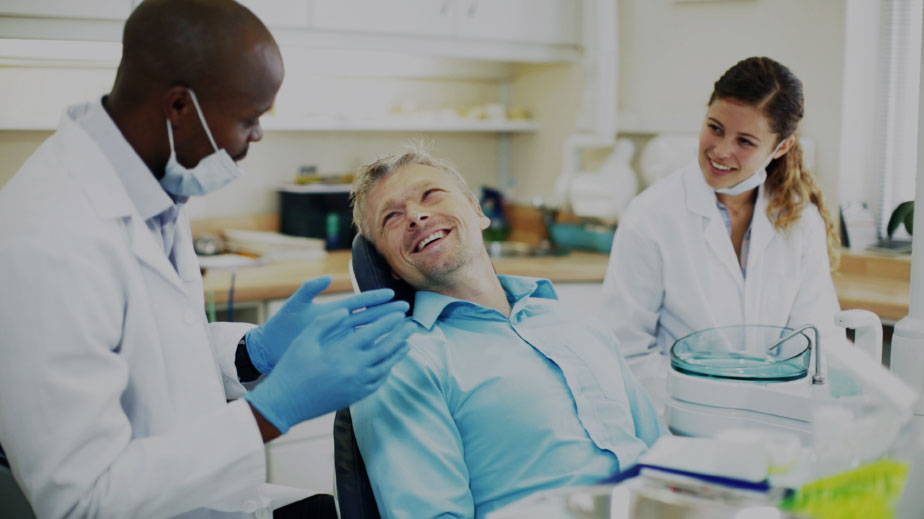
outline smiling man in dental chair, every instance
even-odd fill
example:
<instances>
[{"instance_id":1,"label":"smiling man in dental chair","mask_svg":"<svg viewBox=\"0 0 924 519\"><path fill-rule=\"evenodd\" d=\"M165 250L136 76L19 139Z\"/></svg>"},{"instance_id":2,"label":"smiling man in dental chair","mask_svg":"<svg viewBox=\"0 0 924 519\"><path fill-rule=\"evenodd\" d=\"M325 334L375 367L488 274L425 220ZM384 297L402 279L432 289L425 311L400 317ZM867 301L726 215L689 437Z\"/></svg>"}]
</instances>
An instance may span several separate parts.
<instances>
[{"instance_id":1,"label":"smiling man in dental chair","mask_svg":"<svg viewBox=\"0 0 924 519\"><path fill-rule=\"evenodd\" d=\"M359 171L353 186L354 219L362 235L381 252L394 274L417 290L412 318L418 329L411 337L408 357L397 364L382 389L351 407L356 436L382 517L478 517L537 491L552 488L593 484L630 466L665 431L649 399L614 346L616 339L605 325L559 304L549 280L496 275L481 236L489 222L461 175L450 164L414 149L381 159Z\"/></svg>"}]
</instances>

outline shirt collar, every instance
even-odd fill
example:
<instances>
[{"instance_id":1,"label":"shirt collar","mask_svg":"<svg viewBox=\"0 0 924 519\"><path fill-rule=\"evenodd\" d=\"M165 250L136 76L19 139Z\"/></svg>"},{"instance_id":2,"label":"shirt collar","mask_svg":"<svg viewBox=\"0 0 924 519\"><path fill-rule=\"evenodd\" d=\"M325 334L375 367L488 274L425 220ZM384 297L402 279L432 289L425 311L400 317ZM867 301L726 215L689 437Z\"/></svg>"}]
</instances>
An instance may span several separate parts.
<instances>
[{"instance_id":1,"label":"shirt collar","mask_svg":"<svg viewBox=\"0 0 924 519\"><path fill-rule=\"evenodd\" d=\"M102 99L88 105L87 110L75 120L94 141L110 162L114 170L121 181L132 203L144 221L172 208L176 204L164 190L155 177L124 137L102 105Z\"/></svg>"},{"instance_id":2,"label":"shirt collar","mask_svg":"<svg viewBox=\"0 0 924 519\"><path fill-rule=\"evenodd\" d=\"M498 275L498 279L512 307L527 298L533 297L557 300L557 296L551 282L547 279L516 276ZM431 329L439 317L452 305L459 305L480 306L475 303L430 291L417 291L415 297L412 319L416 321L427 329Z\"/></svg>"}]
</instances>

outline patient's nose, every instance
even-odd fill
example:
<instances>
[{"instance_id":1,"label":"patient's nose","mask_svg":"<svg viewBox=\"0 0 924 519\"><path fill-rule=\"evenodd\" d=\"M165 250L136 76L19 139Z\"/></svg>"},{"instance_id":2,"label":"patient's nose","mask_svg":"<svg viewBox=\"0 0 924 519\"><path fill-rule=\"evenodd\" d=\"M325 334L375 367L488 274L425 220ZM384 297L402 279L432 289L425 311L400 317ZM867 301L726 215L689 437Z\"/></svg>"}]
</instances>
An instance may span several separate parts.
<instances>
[{"instance_id":1,"label":"patient's nose","mask_svg":"<svg viewBox=\"0 0 924 519\"><path fill-rule=\"evenodd\" d=\"M428 219L430 215L427 211L419 210L409 210L410 222L410 226L413 227L418 224L422 224Z\"/></svg>"}]
</instances>

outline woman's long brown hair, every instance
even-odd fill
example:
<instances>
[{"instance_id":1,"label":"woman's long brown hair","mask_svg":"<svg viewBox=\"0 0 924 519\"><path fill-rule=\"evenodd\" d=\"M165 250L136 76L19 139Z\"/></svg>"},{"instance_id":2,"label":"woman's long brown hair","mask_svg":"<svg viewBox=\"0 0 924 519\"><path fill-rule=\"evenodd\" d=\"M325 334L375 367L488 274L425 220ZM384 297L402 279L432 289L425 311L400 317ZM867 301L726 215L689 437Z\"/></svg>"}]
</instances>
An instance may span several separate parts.
<instances>
[{"instance_id":1,"label":"woman's long brown hair","mask_svg":"<svg viewBox=\"0 0 924 519\"><path fill-rule=\"evenodd\" d=\"M796 139L794 144L785 155L770 162L767 168L767 179L765 184L769 199L767 215L777 230L784 233L801 217L802 210L810 203L816 206L825 224L830 269L835 270L839 261L840 237L831 215L825 207L823 196L812 174L804 167L802 149L795 131L804 113L802 83L787 67L767 57L751 57L737 63L722 75L716 83L709 100L709 106L717 99L732 100L754 106L767 116L771 129L777 136L776 145L792 134Z\"/></svg>"}]
</instances>

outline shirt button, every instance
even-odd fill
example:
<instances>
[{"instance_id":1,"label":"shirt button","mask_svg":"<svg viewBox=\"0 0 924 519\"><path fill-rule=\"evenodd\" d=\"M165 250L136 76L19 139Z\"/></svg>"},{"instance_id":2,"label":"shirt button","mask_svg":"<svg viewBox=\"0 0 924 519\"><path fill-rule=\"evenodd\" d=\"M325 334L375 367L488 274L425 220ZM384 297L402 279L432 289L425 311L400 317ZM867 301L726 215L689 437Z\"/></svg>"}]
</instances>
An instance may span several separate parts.
<instances>
[{"instance_id":1,"label":"shirt button","mask_svg":"<svg viewBox=\"0 0 924 519\"><path fill-rule=\"evenodd\" d=\"M242 502L242 510L244 513L251 514L255 513L258 509L259 505L255 500L251 499L247 499Z\"/></svg>"},{"instance_id":2,"label":"shirt button","mask_svg":"<svg viewBox=\"0 0 924 519\"><path fill-rule=\"evenodd\" d=\"M196 323L196 321L197 321L195 312L191 310L188 310L185 314L184 318L186 323L191 325Z\"/></svg>"}]
</instances>

